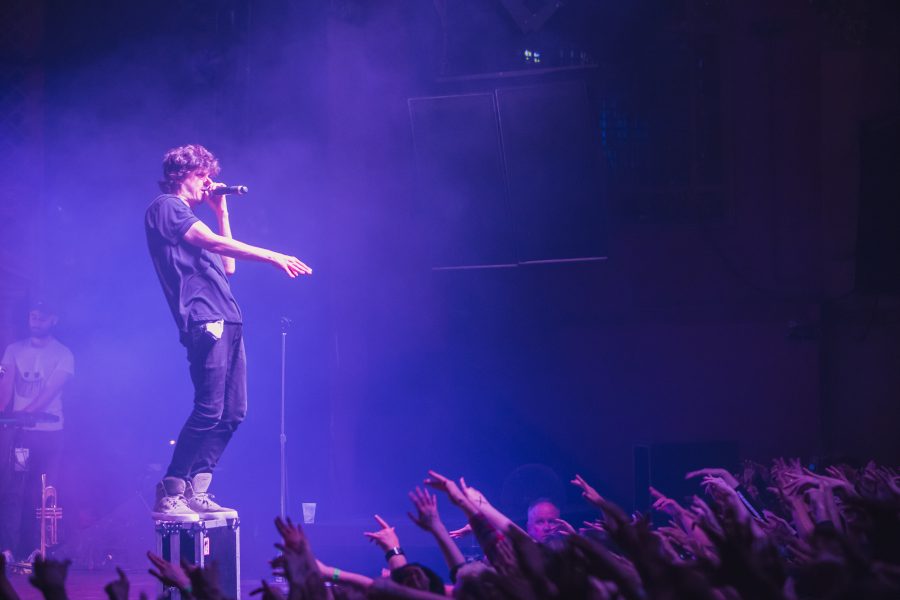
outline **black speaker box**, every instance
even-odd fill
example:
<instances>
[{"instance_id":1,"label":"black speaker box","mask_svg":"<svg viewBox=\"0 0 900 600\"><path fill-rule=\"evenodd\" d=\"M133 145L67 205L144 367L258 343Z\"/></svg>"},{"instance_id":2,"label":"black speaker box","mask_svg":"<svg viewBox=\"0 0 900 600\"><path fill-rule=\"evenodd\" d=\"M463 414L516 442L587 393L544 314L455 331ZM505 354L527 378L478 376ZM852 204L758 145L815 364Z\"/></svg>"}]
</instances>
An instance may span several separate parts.
<instances>
[{"instance_id":1,"label":"black speaker box","mask_svg":"<svg viewBox=\"0 0 900 600\"><path fill-rule=\"evenodd\" d=\"M860 197L856 259L856 291L863 293L900 293L900 214L900 115L894 115L890 117L864 123L860 134Z\"/></svg>"}]
</instances>

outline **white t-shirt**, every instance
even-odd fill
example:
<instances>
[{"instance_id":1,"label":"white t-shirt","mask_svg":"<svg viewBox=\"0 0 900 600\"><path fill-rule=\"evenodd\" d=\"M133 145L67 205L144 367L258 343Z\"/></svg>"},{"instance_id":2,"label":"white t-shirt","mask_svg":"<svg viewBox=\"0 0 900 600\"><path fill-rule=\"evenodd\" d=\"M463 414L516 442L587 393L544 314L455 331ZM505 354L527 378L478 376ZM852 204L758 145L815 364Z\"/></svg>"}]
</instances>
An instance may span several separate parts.
<instances>
[{"instance_id":1,"label":"white t-shirt","mask_svg":"<svg viewBox=\"0 0 900 600\"><path fill-rule=\"evenodd\" d=\"M21 410L27 405L40 393L49 377L57 371L74 375L74 358L70 350L54 338L50 338L45 346L35 346L27 339L12 343L7 347L2 359L2 364L7 377L14 376L13 410ZM29 430L40 431L55 431L63 429L62 391L58 391L44 411L59 417L59 421L47 423L39 423Z\"/></svg>"}]
</instances>

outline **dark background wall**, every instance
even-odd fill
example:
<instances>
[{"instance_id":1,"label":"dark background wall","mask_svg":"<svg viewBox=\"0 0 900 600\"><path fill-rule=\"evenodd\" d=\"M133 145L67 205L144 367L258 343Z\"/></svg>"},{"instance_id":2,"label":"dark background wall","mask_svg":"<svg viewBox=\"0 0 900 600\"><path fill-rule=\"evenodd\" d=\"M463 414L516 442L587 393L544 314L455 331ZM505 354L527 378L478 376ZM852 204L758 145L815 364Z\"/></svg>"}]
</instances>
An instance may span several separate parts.
<instances>
[{"instance_id":1,"label":"dark background wall","mask_svg":"<svg viewBox=\"0 0 900 600\"><path fill-rule=\"evenodd\" d=\"M190 404L184 357L147 257L140 221L154 194L161 154L171 146L200 141L221 157L224 181L249 184L253 194L230 202L236 238L296 254L316 270L308 280L291 281L264 265L242 264L232 284L246 316L252 409L222 464L216 492L242 509L246 552L266 552L271 536L268 523L278 506L278 417L281 316L294 322L287 335L290 513L297 515L301 501L317 501L324 522L346 522L373 513L403 516L406 493L430 468L460 476L515 509L518 488L570 496L565 480L578 471L625 505L631 506L635 445L733 441L741 457L848 455L897 463L898 307L894 291L857 289L858 211L898 200L896 187L863 199L860 127L895 112L900 91L895 12L887 2L627 3L570 2L536 31L525 35L501 3L327 2L257 4L235 0L134 6L100 2L91 8L47 1L32 22L42 32L40 49L12 55L20 69L41 75L26 96L41 116L4 154L34 153L41 172L9 171L22 190L5 188L3 237L4 343L19 335L17 303L30 291L46 287L65 300L60 337L75 351L79 376L67 396L71 502L78 507L71 527L97 528L99 498L121 495L126 514L139 514ZM419 181L408 99L477 93L574 81L586 88L602 224L586 218L577 233L601 240L606 261L520 265L503 269L433 271L433 224L445 208ZM522 59L524 47L544 50L544 68ZM471 181L450 181L442 192L459 194Z\"/></svg>"}]
</instances>

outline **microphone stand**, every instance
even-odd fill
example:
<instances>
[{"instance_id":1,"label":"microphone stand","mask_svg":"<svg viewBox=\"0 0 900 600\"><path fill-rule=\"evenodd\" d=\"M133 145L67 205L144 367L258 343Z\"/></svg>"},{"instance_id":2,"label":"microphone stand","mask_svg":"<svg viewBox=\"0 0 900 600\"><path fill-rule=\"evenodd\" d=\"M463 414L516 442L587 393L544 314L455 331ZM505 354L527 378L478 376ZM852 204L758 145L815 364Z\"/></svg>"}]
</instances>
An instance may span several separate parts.
<instances>
[{"instance_id":1,"label":"microphone stand","mask_svg":"<svg viewBox=\"0 0 900 600\"><path fill-rule=\"evenodd\" d=\"M288 331L292 324L292 320L288 317L282 316L280 320L281 326L281 379L280 402L280 435L279 439L280 445L280 515L283 520L286 516L287 492L286 457L286 432L285 393L286 387L285 383L286 379L286 341Z\"/></svg>"}]
</instances>

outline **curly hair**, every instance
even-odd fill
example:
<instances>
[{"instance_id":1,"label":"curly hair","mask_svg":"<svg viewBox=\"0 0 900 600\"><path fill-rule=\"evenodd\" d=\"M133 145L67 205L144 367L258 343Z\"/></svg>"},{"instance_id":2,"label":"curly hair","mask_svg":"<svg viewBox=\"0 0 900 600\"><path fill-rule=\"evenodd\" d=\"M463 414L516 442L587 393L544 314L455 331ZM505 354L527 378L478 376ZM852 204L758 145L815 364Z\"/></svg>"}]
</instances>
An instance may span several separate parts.
<instances>
[{"instance_id":1,"label":"curly hair","mask_svg":"<svg viewBox=\"0 0 900 600\"><path fill-rule=\"evenodd\" d=\"M175 193L186 178L192 173L198 170L203 170L214 176L218 174L220 169L218 159L208 150L203 146L196 143L167 150L163 158L163 180L158 183L164 193Z\"/></svg>"}]
</instances>

